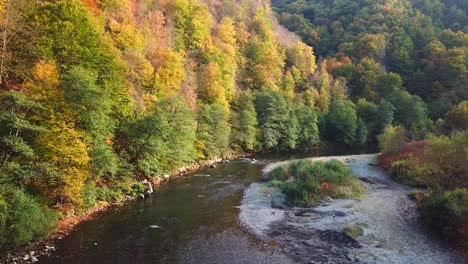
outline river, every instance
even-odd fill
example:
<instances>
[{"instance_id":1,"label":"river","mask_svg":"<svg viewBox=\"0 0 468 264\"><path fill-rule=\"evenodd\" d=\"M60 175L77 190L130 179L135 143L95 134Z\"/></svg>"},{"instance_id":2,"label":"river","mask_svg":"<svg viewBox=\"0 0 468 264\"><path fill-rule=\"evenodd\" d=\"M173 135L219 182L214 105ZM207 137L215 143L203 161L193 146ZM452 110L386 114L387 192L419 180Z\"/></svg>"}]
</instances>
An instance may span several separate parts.
<instances>
[{"instance_id":1,"label":"river","mask_svg":"<svg viewBox=\"0 0 468 264\"><path fill-rule=\"evenodd\" d=\"M39 263L172 263L288 263L289 259L280 253L275 246L264 245L261 241L250 234L238 222L239 208L245 189L252 183L260 180L261 172L265 164L274 160L289 158L285 156L271 157L259 158L254 162L249 159L240 159L224 164L218 164L216 168L208 168L173 179L158 190L156 194L144 200L133 201L99 214L96 218L80 224L67 236L55 244L56 249L51 256L43 256L39 258Z\"/></svg>"},{"instance_id":2,"label":"river","mask_svg":"<svg viewBox=\"0 0 468 264\"><path fill-rule=\"evenodd\" d=\"M291 256L280 249L280 244L258 239L254 232L249 231L239 221L240 207L246 190L254 183L259 182L264 168L275 161L291 159L292 156L279 156L257 157L256 162L249 159L240 159L224 164L218 164L216 168L208 168L173 179L158 190L156 194L144 200L137 200L101 213L96 218L80 224L68 235L55 244L56 250L52 255L39 257L39 263L150 263L214 263L238 263L247 264L251 263L282 264L293 263ZM300 156L320 156L316 154L303 154Z\"/></svg>"}]
</instances>

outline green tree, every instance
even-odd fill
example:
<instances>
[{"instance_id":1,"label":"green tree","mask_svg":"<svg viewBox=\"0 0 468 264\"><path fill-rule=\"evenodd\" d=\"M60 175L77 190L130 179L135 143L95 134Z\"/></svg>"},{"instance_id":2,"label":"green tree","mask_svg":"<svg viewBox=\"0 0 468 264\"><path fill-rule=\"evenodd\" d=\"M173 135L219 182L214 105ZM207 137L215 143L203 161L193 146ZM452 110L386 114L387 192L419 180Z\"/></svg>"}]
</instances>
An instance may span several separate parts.
<instances>
[{"instance_id":1,"label":"green tree","mask_svg":"<svg viewBox=\"0 0 468 264\"><path fill-rule=\"evenodd\" d=\"M360 145L364 145L367 141L369 132L366 123L360 118L358 118L357 121L355 136L355 144Z\"/></svg>"},{"instance_id":2,"label":"green tree","mask_svg":"<svg viewBox=\"0 0 468 264\"><path fill-rule=\"evenodd\" d=\"M24 94L20 92L10 91L0 97L0 184L11 183L18 184L26 177L31 177L35 175L33 164L36 154L34 150L34 138L39 134L45 131L43 124L38 123L34 118L34 114L41 109L41 105Z\"/></svg>"},{"instance_id":3,"label":"green tree","mask_svg":"<svg viewBox=\"0 0 468 264\"><path fill-rule=\"evenodd\" d=\"M388 67L388 71L395 72L401 74L406 77L409 77L414 70L415 63L414 60L414 45L410 37L403 31L398 31L391 35L389 41L389 45L387 45L386 60L386 64Z\"/></svg>"},{"instance_id":4,"label":"green tree","mask_svg":"<svg viewBox=\"0 0 468 264\"><path fill-rule=\"evenodd\" d=\"M118 167L118 158L111 147L106 144L106 139L112 138L114 130L116 126L116 120L111 117L111 100L108 95L96 83L97 76L91 72L81 67L73 67L65 76L62 81L65 99L67 101L67 105L77 113L78 117L77 123L80 128L86 131L92 143L90 154L92 159L92 165L94 170L99 176L104 175L114 175Z\"/></svg>"},{"instance_id":5,"label":"green tree","mask_svg":"<svg viewBox=\"0 0 468 264\"><path fill-rule=\"evenodd\" d=\"M319 142L319 138L318 121L317 116L313 110L309 107L300 105L296 107L295 113L297 117L299 124L299 131L298 135L297 144L300 149L305 150L309 149L314 146Z\"/></svg>"},{"instance_id":6,"label":"green tree","mask_svg":"<svg viewBox=\"0 0 468 264\"><path fill-rule=\"evenodd\" d=\"M353 98L359 98L363 97L373 102L376 98L375 92L376 80L380 73L380 65L374 60L370 58L366 57L358 63L357 68L359 75L359 80L355 90L351 91Z\"/></svg>"},{"instance_id":7,"label":"green tree","mask_svg":"<svg viewBox=\"0 0 468 264\"><path fill-rule=\"evenodd\" d=\"M388 74L383 74L378 76L376 82L376 90L379 98L384 99L389 98L400 90L402 89L403 81L399 75L395 73L386 73Z\"/></svg>"},{"instance_id":8,"label":"green tree","mask_svg":"<svg viewBox=\"0 0 468 264\"><path fill-rule=\"evenodd\" d=\"M298 120L291 112L291 106L279 92L271 91L264 91L262 92L256 92L254 101L261 135L260 140L264 149L268 150L285 149L293 149L295 146L297 138L297 125Z\"/></svg>"},{"instance_id":9,"label":"green tree","mask_svg":"<svg viewBox=\"0 0 468 264\"><path fill-rule=\"evenodd\" d=\"M358 127L360 127L360 131L363 136L364 125L365 127L366 135L373 139L380 133L379 127L381 120L379 114L379 106L371 102L367 101L361 97L356 104L356 111L358 118Z\"/></svg>"},{"instance_id":10,"label":"green tree","mask_svg":"<svg viewBox=\"0 0 468 264\"><path fill-rule=\"evenodd\" d=\"M196 144L198 152L198 157L204 159L208 159L222 156L228 154L229 150L229 142L231 130L229 123L229 114L223 105L219 104L206 104L200 103L198 113L197 140Z\"/></svg>"},{"instance_id":11,"label":"green tree","mask_svg":"<svg viewBox=\"0 0 468 264\"><path fill-rule=\"evenodd\" d=\"M178 50L201 48L203 46L210 35L211 25L211 19L207 7L198 3L193 0L178 0L174 1L171 1L171 6L172 16L174 20L176 32L176 46Z\"/></svg>"},{"instance_id":12,"label":"green tree","mask_svg":"<svg viewBox=\"0 0 468 264\"><path fill-rule=\"evenodd\" d=\"M357 125L357 117L356 113L355 106L351 101L345 100L334 100L331 104L329 113L326 116L326 125L327 135L329 139L339 143L341 143L349 145L355 143L355 136Z\"/></svg>"},{"instance_id":13,"label":"green tree","mask_svg":"<svg viewBox=\"0 0 468 264\"><path fill-rule=\"evenodd\" d=\"M237 97L232 103L231 108L231 124L232 128L231 139L231 145L234 150L240 150L253 151L257 145L257 115L253 101L252 94L249 92L241 92Z\"/></svg>"},{"instance_id":14,"label":"green tree","mask_svg":"<svg viewBox=\"0 0 468 264\"><path fill-rule=\"evenodd\" d=\"M136 120L131 120L128 124L124 125L117 138L117 148L123 157L127 156L128 162L136 168L137 172L150 176L158 176L171 171L178 167L195 160L195 139L196 123L194 114L187 106L181 98L175 97L169 98L155 103L154 108L148 115Z\"/></svg>"},{"instance_id":15,"label":"green tree","mask_svg":"<svg viewBox=\"0 0 468 264\"><path fill-rule=\"evenodd\" d=\"M455 107L454 107L446 114L444 122L443 127L446 133L458 131L464 131L468 130L468 101L464 101L460 103Z\"/></svg>"}]
</instances>

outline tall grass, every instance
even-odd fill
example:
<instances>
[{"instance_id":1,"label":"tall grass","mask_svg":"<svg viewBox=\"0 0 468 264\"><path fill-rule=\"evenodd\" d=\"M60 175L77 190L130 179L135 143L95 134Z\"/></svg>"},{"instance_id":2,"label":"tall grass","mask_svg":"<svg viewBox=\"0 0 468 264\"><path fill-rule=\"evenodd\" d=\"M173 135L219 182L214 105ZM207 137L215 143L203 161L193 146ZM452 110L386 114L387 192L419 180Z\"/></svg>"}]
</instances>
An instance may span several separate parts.
<instances>
[{"instance_id":1,"label":"tall grass","mask_svg":"<svg viewBox=\"0 0 468 264\"><path fill-rule=\"evenodd\" d=\"M287 197L289 201L299 205L310 206L319 202L328 196L334 198L352 198L358 196L362 191L362 186L359 180L347 166L336 160L332 160L327 162L313 162L305 160L298 160L284 166L279 167L270 172L273 186L280 188Z\"/></svg>"}]
</instances>

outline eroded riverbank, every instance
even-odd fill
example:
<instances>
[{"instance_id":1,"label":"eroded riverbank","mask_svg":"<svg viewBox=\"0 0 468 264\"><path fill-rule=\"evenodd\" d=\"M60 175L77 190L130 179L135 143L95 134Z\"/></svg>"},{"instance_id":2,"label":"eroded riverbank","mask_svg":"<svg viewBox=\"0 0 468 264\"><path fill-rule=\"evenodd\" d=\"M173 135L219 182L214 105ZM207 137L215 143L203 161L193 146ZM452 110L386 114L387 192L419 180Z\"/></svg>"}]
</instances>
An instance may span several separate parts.
<instances>
[{"instance_id":1,"label":"eroded riverbank","mask_svg":"<svg viewBox=\"0 0 468 264\"><path fill-rule=\"evenodd\" d=\"M348 165L352 170L363 182L367 190L364 195L357 200L344 199L328 200L321 206L307 209L291 207L286 204L284 198L278 189L269 187L267 183L254 183L246 190L240 212L240 221L249 230L262 239L276 241L281 245L284 253L299 263L403 263L407 264L432 263L464 263L461 257L452 249L443 245L429 235L417 225L417 214L415 204L407 197L412 189L393 182L376 164L375 155L355 155L349 156L313 158L311 160L322 160L337 159ZM288 161L269 164L264 169L262 173L266 174L277 166L284 165ZM350 236L348 230L354 230L358 235Z\"/></svg>"}]
</instances>

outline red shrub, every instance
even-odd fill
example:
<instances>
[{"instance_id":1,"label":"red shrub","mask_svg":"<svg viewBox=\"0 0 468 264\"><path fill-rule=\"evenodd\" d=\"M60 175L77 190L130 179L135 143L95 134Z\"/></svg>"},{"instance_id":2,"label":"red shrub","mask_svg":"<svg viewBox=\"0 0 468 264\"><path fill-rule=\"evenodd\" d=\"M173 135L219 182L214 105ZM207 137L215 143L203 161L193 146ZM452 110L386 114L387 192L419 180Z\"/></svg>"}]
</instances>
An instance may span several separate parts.
<instances>
[{"instance_id":1,"label":"red shrub","mask_svg":"<svg viewBox=\"0 0 468 264\"><path fill-rule=\"evenodd\" d=\"M323 190L327 190L331 187L330 186L328 182L323 182L320 184L320 188Z\"/></svg>"},{"instance_id":2,"label":"red shrub","mask_svg":"<svg viewBox=\"0 0 468 264\"><path fill-rule=\"evenodd\" d=\"M419 163L424 163L424 153L427 146L427 141L414 141L416 142L411 142L404 145L401 150L399 154L382 154L378 157L379 163L382 167L386 170L390 168L392 162L399 160L407 159L411 156L413 159Z\"/></svg>"}]
</instances>

